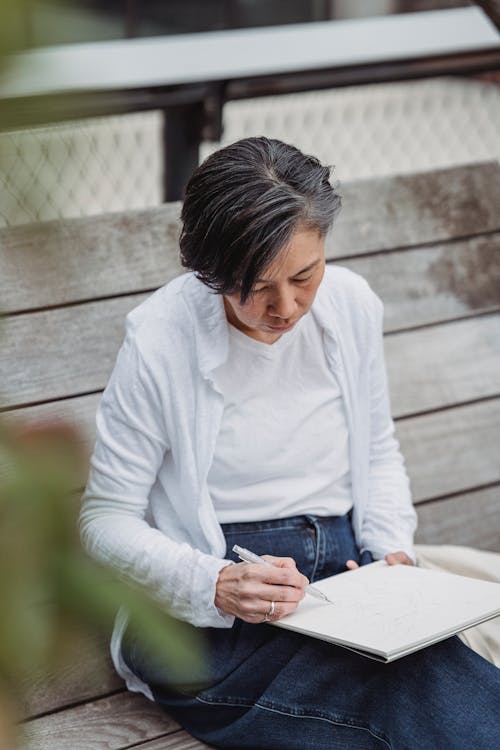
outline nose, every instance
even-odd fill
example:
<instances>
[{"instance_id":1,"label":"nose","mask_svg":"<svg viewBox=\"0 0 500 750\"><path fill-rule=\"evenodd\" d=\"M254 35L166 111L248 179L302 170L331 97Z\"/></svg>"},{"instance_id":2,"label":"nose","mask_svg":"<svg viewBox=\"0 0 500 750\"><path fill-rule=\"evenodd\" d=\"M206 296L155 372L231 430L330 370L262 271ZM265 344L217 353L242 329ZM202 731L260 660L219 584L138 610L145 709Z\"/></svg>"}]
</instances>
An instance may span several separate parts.
<instances>
[{"instance_id":1,"label":"nose","mask_svg":"<svg viewBox=\"0 0 500 750\"><path fill-rule=\"evenodd\" d=\"M286 290L277 291L275 295L269 304L268 311L271 316L279 318L286 321L293 317L297 309L297 303L295 297L295 290L291 288Z\"/></svg>"}]
</instances>

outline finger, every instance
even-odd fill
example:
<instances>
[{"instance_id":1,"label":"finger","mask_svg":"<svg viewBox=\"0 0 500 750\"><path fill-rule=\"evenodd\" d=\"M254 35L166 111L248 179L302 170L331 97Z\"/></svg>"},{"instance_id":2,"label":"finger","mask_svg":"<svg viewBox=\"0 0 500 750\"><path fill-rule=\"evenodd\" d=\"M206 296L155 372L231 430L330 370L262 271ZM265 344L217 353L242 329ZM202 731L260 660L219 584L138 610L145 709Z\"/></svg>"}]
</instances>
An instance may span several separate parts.
<instances>
[{"instance_id":1,"label":"finger","mask_svg":"<svg viewBox=\"0 0 500 750\"><path fill-rule=\"evenodd\" d=\"M297 603L303 599L305 595L305 587L277 586L266 584L259 590L259 597L265 600L270 601L289 603L297 602Z\"/></svg>"},{"instance_id":2,"label":"finger","mask_svg":"<svg viewBox=\"0 0 500 750\"><path fill-rule=\"evenodd\" d=\"M269 568L269 575L266 576L268 570L262 571L264 566L258 565L247 565L242 571L233 589L240 603L244 606L247 613L260 611L259 603L263 601L292 602L298 603L305 595L305 590L307 583L307 579L296 571L292 574L290 570ZM283 584L283 575L288 576ZM276 577L281 578L282 580L276 581ZM252 566L257 570L251 570Z\"/></svg>"},{"instance_id":3,"label":"finger","mask_svg":"<svg viewBox=\"0 0 500 750\"><path fill-rule=\"evenodd\" d=\"M275 622L295 611L299 602L275 602L272 614L270 612L270 602L264 602L267 606L264 613L261 616L261 621L268 622Z\"/></svg>"},{"instance_id":4,"label":"finger","mask_svg":"<svg viewBox=\"0 0 500 750\"><path fill-rule=\"evenodd\" d=\"M277 557L270 555L263 555L262 558L267 561L273 564L273 566L281 568L285 567L288 568L296 568L296 563L294 559L290 557Z\"/></svg>"},{"instance_id":5,"label":"finger","mask_svg":"<svg viewBox=\"0 0 500 750\"><path fill-rule=\"evenodd\" d=\"M390 565L396 565L400 563L400 561L393 552L385 556L385 558L386 562Z\"/></svg>"},{"instance_id":6,"label":"finger","mask_svg":"<svg viewBox=\"0 0 500 750\"><path fill-rule=\"evenodd\" d=\"M404 551L399 551L398 552L386 554L385 558L386 562L390 565L404 564L405 565L413 565L413 562Z\"/></svg>"},{"instance_id":7,"label":"finger","mask_svg":"<svg viewBox=\"0 0 500 750\"><path fill-rule=\"evenodd\" d=\"M353 560L349 560L346 562L346 566L349 570L353 570L359 567L358 563Z\"/></svg>"},{"instance_id":8,"label":"finger","mask_svg":"<svg viewBox=\"0 0 500 750\"><path fill-rule=\"evenodd\" d=\"M295 566L291 567L279 567L274 565L270 566L255 565L255 566L248 565L248 572L251 576L264 582L276 585L289 586L303 588L308 585L309 581L306 576L299 572Z\"/></svg>"},{"instance_id":9,"label":"finger","mask_svg":"<svg viewBox=\"0 0 500 750\"><path fill-rule=\"evenodd\" d=\"M401 564L412 566L414 565L414 561L408 556L404 553L403 552L404 558Z\"/></svg>"},{"instance_id":10,"label":"finger","mask_svg":"<svg viewBox=\"0 0 500 750\"><path fill-rule=\"evenodd\" d=\"M248 608L258 611L258 604L263 600L269 602L273 601L278 602L284 602L297 603L303 599L305 595L306 586L300 587L277 585L251 580L241 582L238 588L238 595L240 600L243 601Z\"/></svg>"}]
</instances>

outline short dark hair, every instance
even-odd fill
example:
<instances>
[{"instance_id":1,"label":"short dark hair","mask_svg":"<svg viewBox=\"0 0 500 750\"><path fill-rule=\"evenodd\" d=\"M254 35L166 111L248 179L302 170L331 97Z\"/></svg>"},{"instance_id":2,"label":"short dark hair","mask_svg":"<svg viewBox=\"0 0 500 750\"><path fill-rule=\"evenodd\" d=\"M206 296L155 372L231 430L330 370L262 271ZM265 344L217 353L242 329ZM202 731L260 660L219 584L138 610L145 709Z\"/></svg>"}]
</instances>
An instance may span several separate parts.
<instances>
[{"instance_id":1,"label":"short dark hair","mask_svg":"<svg viewBox=\"0 0 500 750\"><path fill-rule=\"evenodd\" d=\"M183 223L180 238L181 262L184 267L193 271L200 280L217 293L232 294L239 292L242 304L248 298L257 279L286 245L299 225L325 236L341 206L341 197L330 181L330 167L322 165L318 159L304 154L294 146L267 137L253 137L240 140L213 153L196 169L187 185L181 216Z\"/></svg>"}]
</instances>

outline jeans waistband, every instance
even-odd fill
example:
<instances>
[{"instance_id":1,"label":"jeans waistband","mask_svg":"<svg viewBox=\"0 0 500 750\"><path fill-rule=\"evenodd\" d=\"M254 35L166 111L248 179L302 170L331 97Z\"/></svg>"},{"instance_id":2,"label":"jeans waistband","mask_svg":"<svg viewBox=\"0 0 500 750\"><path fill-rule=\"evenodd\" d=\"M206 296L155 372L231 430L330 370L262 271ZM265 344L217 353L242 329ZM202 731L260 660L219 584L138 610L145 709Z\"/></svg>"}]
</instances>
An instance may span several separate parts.
<instances>
[{"instance_id":1,"label":"jeans waistband","mask_svg":"<svg viewBox=\"0 0 500 750\"><path fill-rule=\"evenodd\" d=\"M321 516L308 514L304 515L259 521L222 523L221 527L225 536L229 534L249 534L259 531L274 531L290 529L307 529L318 524L326 527L329 526L341 525L351 522L352 510L346 514L341 516Z\"/></svg>"}]
</instances>

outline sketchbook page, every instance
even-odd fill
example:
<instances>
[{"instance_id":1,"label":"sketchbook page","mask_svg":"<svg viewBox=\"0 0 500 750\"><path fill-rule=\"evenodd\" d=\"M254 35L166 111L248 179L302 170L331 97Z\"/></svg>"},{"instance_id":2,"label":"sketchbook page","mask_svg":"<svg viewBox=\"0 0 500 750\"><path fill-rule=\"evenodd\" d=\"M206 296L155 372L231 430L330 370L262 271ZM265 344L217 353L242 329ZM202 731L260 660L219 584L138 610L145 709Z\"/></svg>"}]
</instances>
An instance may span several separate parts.
<instances>
[{"instance_id":1,"label":"sketchbook page","mask_svg":"<svg viewBox=\"0 0 500 750\"><path fill-rule=\"evenodd\" d=\"M426 645L500 613L500 584L404 565L389 566L384 560L316 582L315 586L324 592L335 604L324 603L307 595L295 612L274 624L388 657L418 645Z\"/></svg>"}]
</instances>

